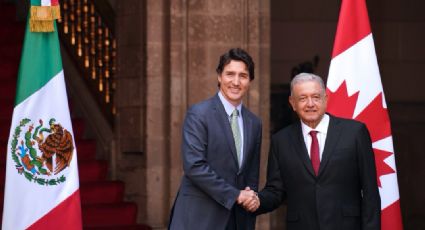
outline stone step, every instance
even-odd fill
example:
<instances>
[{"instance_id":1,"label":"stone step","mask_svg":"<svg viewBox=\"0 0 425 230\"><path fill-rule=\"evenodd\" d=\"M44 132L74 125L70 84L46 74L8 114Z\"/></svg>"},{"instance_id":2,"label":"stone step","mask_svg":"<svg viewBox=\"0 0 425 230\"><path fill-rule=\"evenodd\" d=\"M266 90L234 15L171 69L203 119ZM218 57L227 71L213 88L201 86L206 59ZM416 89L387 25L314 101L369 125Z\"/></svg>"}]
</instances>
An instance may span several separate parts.
<instances>
[{"instance_id":1,"label":"stone step","mask_svg":"<svg viewBox=\"0 0 425 230\"><path fill-rule=\"evenodd\" d=\"M80 189L81 201L83 205L90 204L105 204L118 203L123 201L124 189L125 186L123 182L119 181L98 181L94 182L88 182L80 184Z\"/></svg>"},{"instance_id":2,"label":"stone step","mask_svg":"<svg viewBox=\"0 0 425 230\"><path fill-rule=\"evenodd\" d=\"M88 227L103 227L107 226L110 227L115 226L132 225L136 224L137 207L135 203L125 202L115 204L106 204L84 205L82 207L83 226Z\"/></svg>"}]
</instances>

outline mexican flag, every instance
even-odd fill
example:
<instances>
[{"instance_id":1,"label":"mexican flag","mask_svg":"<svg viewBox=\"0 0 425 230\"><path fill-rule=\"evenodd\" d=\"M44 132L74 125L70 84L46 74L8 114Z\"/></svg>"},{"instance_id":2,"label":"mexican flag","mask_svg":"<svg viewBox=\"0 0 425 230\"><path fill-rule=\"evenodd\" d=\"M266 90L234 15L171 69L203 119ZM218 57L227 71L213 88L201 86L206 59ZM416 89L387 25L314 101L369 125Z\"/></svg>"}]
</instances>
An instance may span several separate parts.
<instances>
[{"instance_id":1,"label":"mexican flag","mask_svg":"<svg viewBox=\"0 0 425 230\"><path fill-rule=\"evenodd\" d=\"M403 230L400 209L400 201L397 178L397 174L390 122L375 51L374 43L369 21L365 0L343 0L342 2L327 83L328 103L328 112L337 116L356 119L366 124L371 136L377 172L377 179L381 200L381 230Z\"/></svg>"},{"instance_id":2,"label":"mexican flag","mask_svg":"<svg viewBox=\"0 0 425 230\"><path fill-rule=\"evenodd\" d=\"M26 30L21 61L18 76L16 97L7 150L6 177L2 229L7 230L32 229L82 229L77 160L77 155L69 110L61 58L59 41L53 16L57 15L57 6L53 10L54 1L31 0L31 5L37 8L31 10ZM31 32L33 28L55 30L51 32ZM29 25L37 20L37 11L42 22L34 27Z\"/></svg>"}]
</instances>

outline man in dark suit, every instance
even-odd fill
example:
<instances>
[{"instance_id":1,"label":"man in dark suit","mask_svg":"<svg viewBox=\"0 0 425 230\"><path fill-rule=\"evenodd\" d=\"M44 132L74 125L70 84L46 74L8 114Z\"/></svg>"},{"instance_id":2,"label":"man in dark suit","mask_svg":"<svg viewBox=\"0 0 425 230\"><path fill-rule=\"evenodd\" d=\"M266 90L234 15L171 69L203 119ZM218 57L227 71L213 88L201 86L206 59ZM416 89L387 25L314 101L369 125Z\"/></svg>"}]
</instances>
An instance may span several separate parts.
<instances>
[{"instance_id":1,"label":"man in dark suit","mask_svg":"<svg viewBox=\"0 0 425 230\"><path fill-rule=\"evenodd\" d=\"M240 229L247 230L255 228L255 215L243 209L242 204L246 201L253 198L258 188L259 167L262 127L260 120L246 108L242 104L242 100L249 88L250 83L254 78L254 63L248 53L241 49L232 49L221 56L217 69L219 92L214 96L191 107L187 112L183 128L182 156L184 173L171 215L169 228L173 230L233 230Z\"/></svg>"},{"instance_id":2,"label":"man in dark suit","mask_svg":"<svg viewBox=\"0 0 425 230\"><path fill-rule=\"evenodd\" d=\"M339 118L326 114L327 98L325 87L321 78L315 75L303 73L296 76L291 83L291 95L289 100L292 107L299 117L300 121L276 133L272 138L268 162L267 180L265 188L259 193L260 206L256 214L272 211L284 201L287 203L287 230L380 230L380 198L377 185L375 164L371 141L368 131L365 125L357 121Z\"/></svg>"}]
</instances>

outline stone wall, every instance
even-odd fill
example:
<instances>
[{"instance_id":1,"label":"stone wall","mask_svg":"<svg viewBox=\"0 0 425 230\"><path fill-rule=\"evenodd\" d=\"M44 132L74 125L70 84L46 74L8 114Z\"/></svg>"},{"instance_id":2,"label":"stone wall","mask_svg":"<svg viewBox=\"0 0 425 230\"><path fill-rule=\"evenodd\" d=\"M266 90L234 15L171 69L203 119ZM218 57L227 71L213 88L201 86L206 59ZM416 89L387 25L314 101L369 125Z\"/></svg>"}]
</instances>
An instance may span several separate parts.
<instances>
[{"instance_id":1,"label":"stone wall","mask_svg":"<svg viewBox=\"0 0 425 230\"><path fill-rule=\"evenodd\" d=\"M138 203L138 220L143 222L147 219L146 204L147 173L146 160L145 138L146 96L146 22L145 4L144 1L134 0L116 1L116 29L118 58L116 81L117 81L115 102L117 111L115 131L116 145L116 150L113 154L111 164L112 178L124 181L126 185L126 199Z\"/></svg>"}]
</instances>

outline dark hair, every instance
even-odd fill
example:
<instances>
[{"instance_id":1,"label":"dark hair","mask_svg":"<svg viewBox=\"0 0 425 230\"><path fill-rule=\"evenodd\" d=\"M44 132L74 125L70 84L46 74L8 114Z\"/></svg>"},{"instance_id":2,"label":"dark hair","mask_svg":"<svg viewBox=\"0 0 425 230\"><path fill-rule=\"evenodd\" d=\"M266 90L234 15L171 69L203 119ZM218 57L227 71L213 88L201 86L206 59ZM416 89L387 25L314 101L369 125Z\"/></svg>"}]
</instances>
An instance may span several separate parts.
<instances>
[{"instance_id":1,"label":"dark hair","mask_svg":"<svg viewBox=\"0 0 425 230\"><path fill-rule=\"evenodd\" d=\"M231 62L232 60L241 61L245 64L248 70L249 74L250 81L254 80L254 63L250 55L244 50L240 48L232 48L221 56L219 62L218 67L217 65L216 72L220 75L223 71L225 66Z\"/></svg>"}]
</instances>

